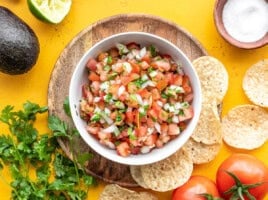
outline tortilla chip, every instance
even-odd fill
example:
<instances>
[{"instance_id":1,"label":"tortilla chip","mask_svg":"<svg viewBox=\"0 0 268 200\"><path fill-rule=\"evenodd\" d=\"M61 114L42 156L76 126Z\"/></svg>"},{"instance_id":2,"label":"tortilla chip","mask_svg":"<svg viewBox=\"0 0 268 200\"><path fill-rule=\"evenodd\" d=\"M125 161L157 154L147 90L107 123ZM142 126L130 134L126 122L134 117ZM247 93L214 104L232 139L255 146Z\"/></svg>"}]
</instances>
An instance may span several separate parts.
<instances>
[{"instance_id":1,"label":"tortilla chip","mask_svg":"<svg viewBox=\"0 0 268 200\"><path fill-rule=\"evenodd\" d=\"M151 189L156 191L160 191L162 192L172 190L182 185L186 182L187 182L191 175L193 170L193 164L192 162L189 154L183 150L179 150L171 156L159 162L147 165L141 166L141 173L144 180L144 183Z\"/></svg>"},{"instance_id":2,"label":"tortilla chip","mask_svg":"<svg viewBox=\"0 0 268 200\"><path fill-rule=\"evenodd\" d=\"M157 200L158 198L151 194L147 192L138 192L127 189L119 186L115 184L110 184L106 186L100 195L99 200L138 200Z\"/></svg>"},{"instance_id":3,"label":"tortilla chip","mask_svg":"<svg viewBox=\"0 0 268 200\"><path fill-rule=\"evenodd\" d=\"M218 154L220 150L221 146L221 142L216 143L209 145L205 144L201 142L197 142L191 138L190 138L183 147L183 149L189 153L194 164L202 164L207 163L213 160Z\"/></svg>"},{"instance_id":4,"label":"tortilla chip","mask_svg":"<svg viewBox=\"0 0 268 200\"><path fill-rule=\"evenodd\" d=\"M246 72L243 81L243 88L246 95L248 97L250 101L257 105L264 107L268 107L268 59L259 62L250 67Z\"/></svg>"},{"instance_id":5,"label":"tortilla chip","mask_svg":"<svg viewBox=\"0 0 268 200\"><path fill-rule=\"evenodd\" d=\"M262 108L258 106L254 105L242 105L234 108L229 111L222 121L223 135L223 140L229 145L236 148L243 149L247 149L249 150L257 148L263 145L267 138L268 134L268 112Z\"/></svg>"},{"instance_id":6,"label":"tortilla chip","mask_svg":"<svg viewBox=\"0 0 268 200\"><path fill-rule=\"evenodd\" d=\"M210 100L213 102L209 103L202 103L202 107L198 123L196 127L191 136L196 142L201 142L205 144L209 144L221 143L222 139L222 130L219 116L217 106L215 100Z\"/></svg>"},{"instance_id":7,"label":"tortilla chip","mask_svg":"<svg viewBox=\"0 0 268 200\"><path fill-rule=\"evenodd\" d=\"M141 173L141 167L139 166L130 166L130 170L132 177L138 184L139 185L144 188L148 188L148 187L144 182L144 180Z\"/></svg>"},{"instance_id":8,"label":"tortilla chip","mask_svg":"<svg viewBox=\"0 0 268 200\"><path fill-rule=\"evenodd\" d=\"M228 74L224 66L220 61L215 58L208 56L203 56L198 58L193 61L193 65L195 68L199 77L201 84L201 88L204 98L208 95L213 96L217 98L217 104L221 103L227 91L228 87Z\"/></svg>"}]
</instances>

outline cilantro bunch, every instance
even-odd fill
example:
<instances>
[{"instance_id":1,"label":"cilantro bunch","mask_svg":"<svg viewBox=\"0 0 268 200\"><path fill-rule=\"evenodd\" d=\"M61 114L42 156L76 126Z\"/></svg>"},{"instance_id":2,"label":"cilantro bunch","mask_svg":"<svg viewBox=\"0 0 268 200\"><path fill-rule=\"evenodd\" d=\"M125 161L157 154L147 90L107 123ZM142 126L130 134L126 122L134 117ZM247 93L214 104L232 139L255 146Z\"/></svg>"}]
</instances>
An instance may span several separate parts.
<instances>
[{"instance_id":1,"label":"cilantro bunch","mask_svg":"<svg viewBox=\"0 0 268 200\"><path fill-rule=\"evenodd\" d=\"M34 126L37 114L47 113L48 107L41 107L38 105L27 101L23 106L23 110L15 111L13 106L7 106L0 112L0 121L8 126L10 133L0 135L0 169L8 167L11 174L12 180L9 184L12 189L11 199L25 200L29 199L34 200L48 199L53 200L53 199L62 200L66 199L79 200L86 199L89 187L94 185L95 181L91 176L87 175L83 169L78 167L83 165L92 155L86 154L77 157L73 155L73 161L67 158L62 152L56 140L57 137L63 137L69 140L70 145L72 146L73 140L77 135L77 131L69 129L66 123L62 121L56 116L49 116L48 121L48 126L52 133L40 134ZM1 178L6 182L5 178L0 174Z\"/></svg>"}]
</instances>

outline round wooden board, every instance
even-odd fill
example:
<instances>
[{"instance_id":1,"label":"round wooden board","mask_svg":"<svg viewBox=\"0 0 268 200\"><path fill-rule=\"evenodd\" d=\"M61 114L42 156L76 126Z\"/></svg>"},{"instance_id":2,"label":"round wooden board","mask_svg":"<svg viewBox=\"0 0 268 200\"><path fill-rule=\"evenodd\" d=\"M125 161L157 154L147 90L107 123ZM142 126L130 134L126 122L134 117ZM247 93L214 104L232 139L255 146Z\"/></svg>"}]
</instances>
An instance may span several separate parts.
<instances>
[{"instance_id":1,"label":"round wooden board","mask_svg":"<svg viewBox=\"0 0 268 200\"><path fill-rule=\"evenodd\" d=\"M72 120L65 113L63 109L63 104L64 100L68 95L69 84L73 70L82 56L92 45L106 37L120 32L137 31L152 33L167 39L176 45L187 55L190 60L193 60L199 57L207 54L205 50L195 38L177 25L173 23L155 16L140 14L124 14L111 17L97 22L91 25L82 31L74 38L71 41L61 53L56 63L50 79L48 91L48 100L49 114L58 116L62 120L66 121L69 126L74 126ZM94 176L95 177L110 183L115 183L127 187L135 187L139 185L132 179L128 166L113 162L104 158L92 151L84 141L79 137L76 142L76 153L92 152L94 154L93 159L89 160L86 166L86 172ZM59 139L58 141L61 147L68 156L72 159L72 154L70 150L69 143L63 139Z\"/></svg>"}]
</instances>

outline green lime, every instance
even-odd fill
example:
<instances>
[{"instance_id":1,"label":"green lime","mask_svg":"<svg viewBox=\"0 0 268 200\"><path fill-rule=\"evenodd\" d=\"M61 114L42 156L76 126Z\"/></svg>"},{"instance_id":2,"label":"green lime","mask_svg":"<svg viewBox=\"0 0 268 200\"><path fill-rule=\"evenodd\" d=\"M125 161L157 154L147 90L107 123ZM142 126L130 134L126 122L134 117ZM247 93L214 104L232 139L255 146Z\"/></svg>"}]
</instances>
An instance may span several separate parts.
<instances>
[{"instance_id":1,"label":"green lime","mask_svg":"<svg viewBox=\"0 0 268 200\"><path fill-rule=\"evenodd\" d=\"M69 12L71 7L72 1L73 0L27 0L28 4L28 6L33 15L39 19L45 22L54 23L52 24L57 24L61 22Z\"/></svg>"}]
</instances>

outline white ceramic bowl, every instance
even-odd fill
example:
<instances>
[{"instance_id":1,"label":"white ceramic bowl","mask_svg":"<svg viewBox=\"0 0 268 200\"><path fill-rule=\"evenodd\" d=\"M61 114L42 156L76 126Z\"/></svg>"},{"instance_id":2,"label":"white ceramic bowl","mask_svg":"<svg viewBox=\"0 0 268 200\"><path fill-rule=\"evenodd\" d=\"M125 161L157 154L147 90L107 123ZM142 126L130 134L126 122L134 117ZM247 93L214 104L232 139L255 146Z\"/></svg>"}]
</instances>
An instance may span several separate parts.
<instances>
[{"instance_id":1,"label":"white ceramic bowl","mask_svg":"<svg viewBox=\"0 0 268 200\"><path fill-rule=\"evenodd\" d=\"M69 96L72 118L76 127L84 141L95 151L102 156L115 162L128 165L143 165L153 163L164 159L171 155L181 148L189 138L193 131L198 121L201 108L201 89L199 79L190 61L180 49L167 40L155 35L142 32L125 32L108 37L97 43L86 52L77 65L71 79L69 91ZM194 111L194 117L189 122L186 129L176 138L164 145L164 147L158 149L156 148L147 154L131 155L127 157L119 156L116 151L108 148L102 145L86 131L86 122L80 118L79 103L82 96L82 91L81 89L82 85L88 82L87 76L88 76L87 70L85 66L89 58L95 58L99 53L114 47L116 43L125 43L135 42L144 46L152 44L156 46L160 51L168 54L177 62L182 64L184 72L189 76L193 89L194 99L192 103Z\"/></svg>"}]
</instances>

